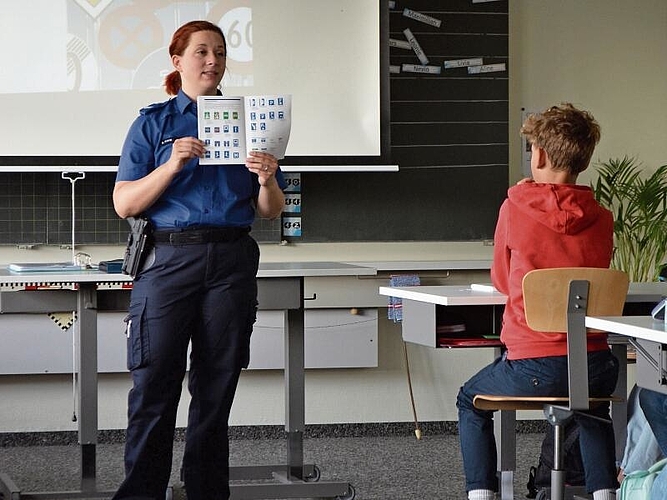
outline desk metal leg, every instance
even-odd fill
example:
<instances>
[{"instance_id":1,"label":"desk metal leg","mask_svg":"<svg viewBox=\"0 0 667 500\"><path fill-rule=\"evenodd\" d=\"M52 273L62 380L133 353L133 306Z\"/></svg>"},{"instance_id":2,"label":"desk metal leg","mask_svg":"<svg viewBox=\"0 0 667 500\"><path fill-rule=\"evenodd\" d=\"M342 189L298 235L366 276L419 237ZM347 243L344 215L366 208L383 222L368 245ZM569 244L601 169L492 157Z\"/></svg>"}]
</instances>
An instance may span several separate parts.
<instances>
[{"instance_id":1,"label":"desk metal leg","mask_svg":"<svg viewBox=\"0 0 667 500\"><path fill-rule=\"evenodd\" d=\"M95 283L80 283L76 301L77 319L75 326L77 328L76 341L78 348L77 360L78 370L78 438L81 453L80 462L80 490L70 491L21 492L11 479L4 474L0 474L0 492L4 500L41 499L110 498L111 492L98 491L96 485L96 450L98 429L97 354L97 288ZM35 312L48 309L48 303L52 306L62 294L71 292L55 292L56 295L38 295L29 291L29 297L35 298Z\"/></svg>"},{"instance_id":2,"label":"desk metal leg","mask_svg":"<svg viewBox=\"0 0 667 500\"><path fill-rule=\"evenodd\" d=\"M81 283L79 287L77 310L78 316L77 340L79 345L78 356L79 387L78 396L78 437L81 448L81 491L96 491L96 451L98 428L98 403L97 388L98 384L97 367L97 311L96 284Z\"/></svg>"},{"instance_id":3,"label":"desk metal leg","mask_svg":"<svg viewBox=\"0 0 667 500\"><path fill-rule=\"evenodd\" d=\"M288 477L303 480L303 435L305 428L305 388L304 369L305 363L304 340L304 317L303 310L287 310L287 318L285 348L285 382L286 386L285 401L286 421L284 426L288 436L287 451Z\"/></svg>"},{"instance_id":4,"label":"desk metal leg","mask_svg":"<svg viewBox=\"0 0 667 500\"><path fill-rule=\"evenodd\" d=\"M499 476L500 500L514 500L513 484L516 465L516 411L503 410L495 412L494 421L494 431L496 439L496 446L498 453L498 461L497 468Z\"/></svg>"},{"instance_id":5,"label":"desk metal leg","mask_svg":"<svg viewBox=\"0 0 667 500\"><path fill-rule=\"evenodd\" d=\"M304 464L303 442L305 427L305 375L303 285L303 279L290 281L296 286L292 293L299 293L299 308L287 308L285 319L285 428L287 435L287 464L280 466L266 466L234 467L230 468L230 480L238 479L253 480L265 478L267 473L276 481L268 484L230 484L231 500L247 499L308 498L314 497L344 500L352 500L355 496L354 488L348 482L319 481L319 472L315 466ZM283 283L280 293L286 293L287 285Z\"/></svg>"},{"instance_id":6,"label":"desk metal leg","mask_svg":"<svg viewBox=\"0 0 667 500\"><path fill-rule=\"evenodd\" d=\"M624 452L627 433L627 371L627 344L611 344L612 353L619 359L619 373L616 388L613 395L622 398L622 402L618 403L612 403L611 408L611 416L613 423L616 446L616 456L619 463L622 459Z\"/></svg>"}]
</instances>

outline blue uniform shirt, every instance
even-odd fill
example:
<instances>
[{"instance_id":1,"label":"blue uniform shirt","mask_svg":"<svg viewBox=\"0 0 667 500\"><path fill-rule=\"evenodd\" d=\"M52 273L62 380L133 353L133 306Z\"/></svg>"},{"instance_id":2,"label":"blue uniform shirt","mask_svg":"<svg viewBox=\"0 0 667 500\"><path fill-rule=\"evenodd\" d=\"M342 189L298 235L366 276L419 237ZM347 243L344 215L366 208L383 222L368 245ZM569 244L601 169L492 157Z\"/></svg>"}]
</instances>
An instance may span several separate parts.
<instances>
[{"instance_id":1,"label":"blue uniform shirt","mask_svg":"<svg viewBox=\"0 0 667 500\"><path fill-rule=\"evenodd\" d=\"M195 158L186 164L162 195L145 213L156 229L182 228L192 226L228 226L239 227L250 226L255 218L254 201L258 195L260 186L256 175L248 171L245 165L199 165L199 160ZM175 98L143 108L129 130L122 149L116 181L132 181L142 178L167 161L171 155L173 140L187 136L198 137L196 105L180 90ZM287 185L279 168L276 173L276 178L282 190Z\"/></svg>"}]
</instances>

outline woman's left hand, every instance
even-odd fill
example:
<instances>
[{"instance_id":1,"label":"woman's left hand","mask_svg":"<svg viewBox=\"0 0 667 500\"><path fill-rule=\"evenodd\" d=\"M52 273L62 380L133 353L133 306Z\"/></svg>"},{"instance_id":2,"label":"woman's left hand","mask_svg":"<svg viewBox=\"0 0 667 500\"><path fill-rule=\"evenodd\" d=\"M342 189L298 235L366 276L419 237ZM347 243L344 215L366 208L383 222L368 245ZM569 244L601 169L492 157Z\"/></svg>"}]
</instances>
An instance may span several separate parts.
<instances>
[{"instance_id":1,"label":"woman's left hand","mask_svg":"<svg viewBox=\"0 0 667 500\"><path fill-rule=\"evenodd\" d=\"M258 175L260 184L265 185L275 174L278 168L278 161L272 154L267 153L252 151L246 160L245 165L250 171Z\"/></svg>"}]
</instances>

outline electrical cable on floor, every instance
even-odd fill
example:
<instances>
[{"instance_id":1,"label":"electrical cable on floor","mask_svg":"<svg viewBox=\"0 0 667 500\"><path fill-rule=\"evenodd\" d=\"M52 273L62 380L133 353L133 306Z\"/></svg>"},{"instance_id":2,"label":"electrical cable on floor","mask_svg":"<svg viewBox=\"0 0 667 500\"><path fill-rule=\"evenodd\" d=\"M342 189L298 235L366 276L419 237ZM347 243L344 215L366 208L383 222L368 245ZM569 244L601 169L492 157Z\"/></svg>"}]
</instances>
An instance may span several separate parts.
<instances>
[{"instance_id":1,"label":"electrical cable on floor","mask_svg":"<svg viewBox=\"0 0 667 500\"><path fill-rule=\"evenodd\" d=\"M422 434L419 424L417 416L416 408L413 391L410 371L408 355L407 342L403 341L404 355L405 359L406 367L407 378L412 409L415 426L415 435L417 440L421 440Z\"/></svg>"}]
</instances>

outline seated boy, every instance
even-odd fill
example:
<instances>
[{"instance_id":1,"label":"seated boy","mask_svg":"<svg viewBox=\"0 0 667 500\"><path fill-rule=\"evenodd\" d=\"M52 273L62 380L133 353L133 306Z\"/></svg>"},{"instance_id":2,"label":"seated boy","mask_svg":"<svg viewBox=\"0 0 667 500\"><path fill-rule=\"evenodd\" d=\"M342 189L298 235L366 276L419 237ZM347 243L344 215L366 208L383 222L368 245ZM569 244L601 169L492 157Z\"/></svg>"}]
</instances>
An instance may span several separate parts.
<instances>
[{"instance_id":1,"label":"seated boy","mask_svg":"<svg viewBox=\"0 0 667 500\"><path fill-rule=\"evenodd\" d=\"M523 309L522 280L525 274L533 269L560 267L609 267L612 255L613 235L613 215L598 204L590 187L576 185L578 174L587 168L600 135L599 125L590 114L566 103L527 117L521 132L532 145L531 177L508 189L508 197L501 206L494 236L494 254L491 276L495 288L508 295L500 338L507 349L502 356L476 374L461 387L457 399L460 439L468 498L472 500L491 500L497 489L496 466L497 453L493 433L492 412L475 409L472 401L476 394L503 394L536 396L568 395L566 335L534 331L526 325ZM580 441L587 488L595 500L613 500L617 486L613 427L609 421L609 405L602 405L589 413L603 419L576 416L580 429ZM588 334L588 359L591 376L590 396L608 396L614 391L618 374L618 361L609 350L604 333Z\"/></svg>"}]
</instances>

